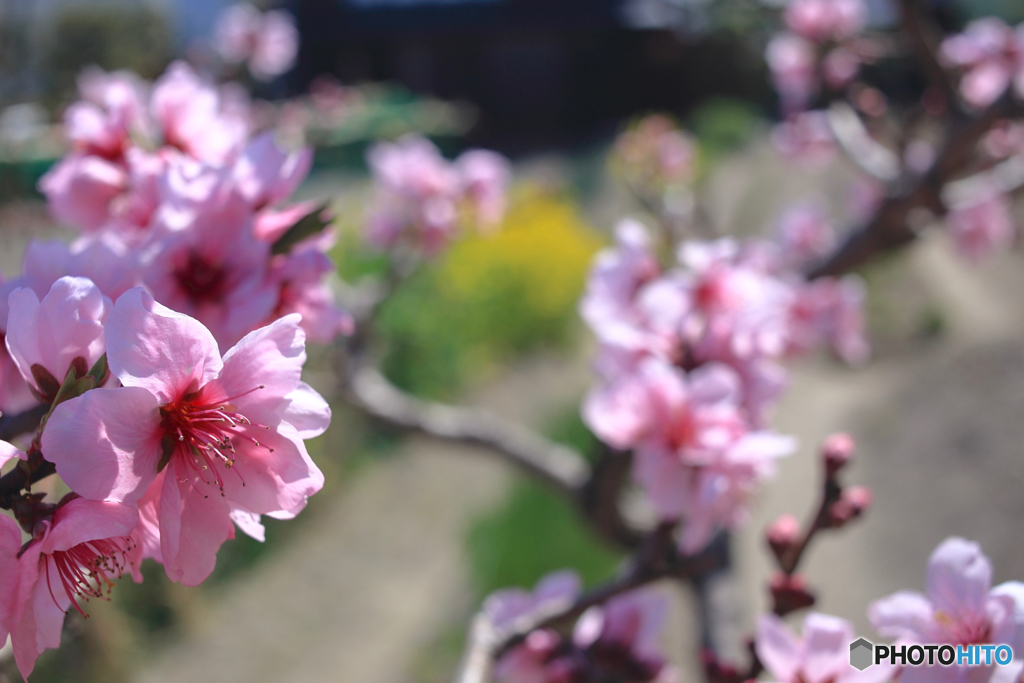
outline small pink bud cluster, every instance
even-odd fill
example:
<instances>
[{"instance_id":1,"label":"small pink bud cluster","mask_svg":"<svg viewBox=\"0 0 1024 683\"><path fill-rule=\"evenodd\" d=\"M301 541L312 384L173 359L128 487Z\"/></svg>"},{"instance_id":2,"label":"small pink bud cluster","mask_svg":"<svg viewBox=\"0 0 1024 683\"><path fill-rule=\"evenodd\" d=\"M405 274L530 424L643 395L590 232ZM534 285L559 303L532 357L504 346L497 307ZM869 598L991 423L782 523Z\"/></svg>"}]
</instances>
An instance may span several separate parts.
<instances>
[{"instance_id":1,"label":"small pink bud cluster","mask_svg":"<svg viewBox=\"0 0 1024 683\"><path fill-rule=\"evenodd\" d=\"M674 124L672 120L662 115L654 114L641 119L635 126L621 134L615 142L613 161L625 177L626 183L636 191L659 194L670 188L689 184L695 179L697 154L696 145L692 138Z\"/></svg>"},{"instance_id":2,"label":"small pink bud cluster","mask_svg":"<svg viewBox=\"0 0 1024 683\"><path fill-rule=\"evenodd\" d=\"M879 51L873 41L859 36L867 21L867 6L863 0L791 0L782 16L787 30L775 34L767 45L765 56L786 120L778 127L774 138L778 149L785 154L814 163L831 158L832 136L822 111L808 111L818 98L823 88L834 93L851 88L863 64L872 62ZM864 111L870 115L877 116L884 112L884 97L876 90L859 86L861 94L868 94L875 102ZM860 106L864 97L854 97L855 103Z\"/></svg>"}]
</instances>

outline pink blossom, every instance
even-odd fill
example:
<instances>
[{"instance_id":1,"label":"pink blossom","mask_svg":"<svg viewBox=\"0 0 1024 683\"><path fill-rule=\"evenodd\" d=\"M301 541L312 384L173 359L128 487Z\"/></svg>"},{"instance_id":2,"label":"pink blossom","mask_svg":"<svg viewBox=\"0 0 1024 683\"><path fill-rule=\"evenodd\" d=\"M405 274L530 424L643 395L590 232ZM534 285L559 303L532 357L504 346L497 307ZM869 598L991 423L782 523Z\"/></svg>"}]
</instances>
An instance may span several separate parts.
<instances>
[{"instance_id":1,"label":"pink blossom","mask_svg":"<svg viewBox=\"0 0 1024 683\"><path fill-rule=\"evenodd\" d=\"M698 468L680 468L677 461L656 453L653 457L638 458L634 471L635 478L649 491L656 486L666 489L676 483L675 500L672 504L680 509L684 522L679 538L680 548L687 553L694 553L705 547L718 529L738 529L748 521L750 501L763 482L776 474L776 459L790 454L797 448L794 438L765 431L747 433L722 451L718 458L708 465Z\"/></svg>"},{"instance_id":2,"label":"pink blossom","mask_svg":"<svg viewBox=\"0 0 1024 683\"><path fill-rule=\"evenodd\" d=\"M799 266L820 258L827 254L835 244L836 236L825 209L819 202L807 202L790 206L780 218L776 226L776 236L786 262L793 266Z\"/></svg>"},{"instance_id":3,"label":"pink blossom","mask_svg":"<svg viewBox=\"0 0 1024 683\"><path fill-rule=\"evenodd\" d=\"M452 237L458 226L458 205L461 199L460 179L452 166L442 156L439 150L427 139L415 136L406 136L394 143L379 143L368 152L367 159L376 184L376 195L367 218L367 239L373 246L384 249L391 248L400 242L408 242L427 253L434 253Z\"/></svg>"},{"instance_id":4,"label":"pink blossom","mask_svg":"<svg viewBox=\"0 0 1024 683\"><path fill-rule=\"evenodd\" d=\"M75 367L77 377L83 376L104 353L103 325L112 307L111 301L87 278L63 277L56 281L41 302L31 288L20 288L11 293L6 345L22 376L40 395L52 401L54 397L51 393L59 386L70 368ZM36 375L44 371L57 385L46 387L39 385Z\"/></svg>"},{"instance_id":5,"label":"pink blossom","mask_svg":"<svg viewBox=\"0 0 1024 683\"><path fill-rule=\"evenodd\" d=\"M988 132L983 140L983 147L990 156L997 159L1004 159L1024 152L1024 123L1010 120L1003 120L996 123Z\"/></svg>"},{"instance_id":6,"label":"pink blossom","mask_svg":"<svg viewBox=\"0 0 1024 683\"><path fill-rule=\"evenodd\" d=\"M273 261L269 277L278 287L277 304L270 318L282 317L290 313L298 313L302 316L300 324L310 341L328 343L341 334L351 334L354 329L354 319L335 304L333 293L324 278L334 271L334 265L324 253L314 246L299 246L288 254L277 256Z\"/></svg>"},{"instance_id":7,"label":"pink blossom","mask_svg":"<svg viewBox=\"0 0 1024 683\"><path fill-rule=\"evenodd\" d=\"M838 357L848 363L855 365L865 362L869 355L869 347L865 333L865 324L863 310L866 294L863 282L856 276L851 275L841 279L820 278L799 288L791 310L789 349L790 353L802 353L824 342L830 345Z\"/></svg>"},{"instance_id":8,"label":"pink blossom","mask_svg":"<svg viewBox=\"0 0 1024 683\"><path fill-rule=\"evenodd\" d=\"M66 157L44 175L39 182L39 189L46 196L49 209L54 218L82 230L95 230L103 226L109 218L111 202L127 188L128 178L123 168L96 156L73 154Z\"/></svg>"},{"instance_id":9,"label":"pink blossom","mask_svg":"<svg viewBox=\"0 0 1024 683\"><path fill-rule=\"evenodd\" d=\"M473 206L480 222L487 227L499 224L504 215L507 203L506 194L511 177L511 169L508 160L500 154L486 150L470 150L460 155L454 162L456 172L460 175L463 193Z\"/></svg>"},{"instance_id":10,"label":"pink blossom","mask_svg":"<svg viewBox=\"0 0 1024 683\"><path fill-rule=\"evenodd\" d=\"M676 679L676 671L667 662L661 651L659 637L666 621L669 605L664 595L649 589L630 592L615 597L600 605L590 608L580 617L573 631L573 642L605 671L611 680L652 681L667 683Z\"/></svg>"},{"instance_id":11,"label":"pink blossom","mask_svg":"<svg viewBox=\"0 0 1024 683\"><path fill-rule=\"evenodd\" d=\"M324 431L331 415L323 399L299 379L305 358L304 336L293 314L248 334L221 358L215 339L200 322L158 304L140 288L129 291L117 301L105 327L109 369L124 387L94 390L57 406L42 435L42 448L71 489L90 499L139 504L156 515L141 532L159 535L159 555L171 580L195 586L211 573L219 546L234 535L231 512L238 507L254 514L297 510L323 485L323 476L306 452L303 441Z\"/></svg>"},{"instance_id":12,"label":"pink blossom","mask_svg":"<svg viewBox=\"0 0 1024 683\"><path fill-rule=\"evenodd\" d=\"M143 254L143 281L156 299L172 309L196 318L211 330L223 349L229 347L269 317L277 302L277 291L269 276L270 246L255 239L252 224L252 214L246 202L234 194L216 197L195 214L195 218L186 228L166 235L148 246Z\"/></svg>"},{"instance_id":13,"label":"pink blossom","mask_svg":"<svg viewBox=\"0 0 1024 683\"><path fill-rule=\"evenodd\" d=\"M898 639L899 643L1009 644L1015 653L1013 665L999 668L993 677L993 667L937 666L906 667L900 674L901 683L935 682L1017 680L1021 670L1021 656L1024 645L1024 583L1013 581L991 587L992 566L978 544L954 536L942 542L930 556L926 577L926 592L901 591L873 602L868 608L868 617L877 631L884 636Z\"/></svg>"},{"instance_id":14,"label":"pink blossom","mask_svg":"<svg viewBox=\"0 0 1024 683\"><path fill-rule=\"evenodd\" d=\"M174 62L154 85L151 100L152 115L163 136L163 144L180 149L196 159L215 164L225 163L242 148L249 133L249 124L244 111L210 83L203 80L185 62Z\"/></svg>"},{"instance_id":15,"label":"pink blossom","mask_svg":"<svg viewBox=\"0 0 1024 683\"><path fill-rule=\"evenodd\" d=\"M964 32L948 38L942 43L941 54L946 64L964 70L960 85L961 94L967 102L976 107L985 107L997 100L1024 69L1024 53L1012 28L996 17L987 17L971 22Z\"/></svg>"},{"instance_id":16,"label":"pink blossom","mask_svg":"<svg viewBox=\"0 0 1024 683\"><path fill-rule=\"evenodd\" d=\"M107 73L96 67L85 69L78 79L78 89L84 99L69 106L64 116L65 135L77 151L117 162L132 143L131 135L148 135L149 129L145 109L145 88L136 75L126 72Z\"/></svg>"},{"instance_id":17,"label":"pink blossom","mask_svg":"<svg viewBox=\"0 0 1024 683\"><path fill-rule=\"evenodd\" d=\"M811 612L804 619L802 636L795 635L777 615L765 614L759 617L755 644L757 655L774 680L780 683L881 683L892 678L894 671L886 661L858 672L849 662L849 647L857 637L851 623L837 617Z\"/></svg>"},{"instance_id":18,"label":"pink blossom","mask_svg":"<svg viewBox=\"0 0 1024 683\"><path fill-rule=\"evenodd\" d=\"M288 198L308 174L312 163L312 150L307 148L294 152L289 152L281 148L275 140L273 132L266 132L257 137L247 145L235 163L232 171L234 184L239 194L248 201L254 210L276 205Z\"/></svg>"},{"instance_id":19,"label":"pink blossom","mask_svg":"<svg viewBox=\"0 0 1024 683\"><path fill-rule=\"evenodd\" d=\"M650 238L645 227L635 220L624 220L619 223L615 230L616 246L603 251L596 257L588 278L586 292L580 302L579 309L581 317L599 334L602 328L619 323L631 315L635 299L640 289L660 275L661 267L652 249Z\"/></svg>"},{"instance_id":20,"label":"pink blossom","mask_svg":"<svg viewBox=\"0 0 1024 683\"><path fill-rule=\"evenodd\" d=\"M259 80L269 80L290 70L294 64L298 50L299 35L291 14L278 10L262 13L251 4L241 3L226 8L218 20L215 32L215 45L223 60L231 65L246 62L253 77Z\"/></svg>"},{"instance_id":21,"label":"pink blossom","mask_svg":"<svg viewBox=\"0 0 1024 683\"><path fill-rule=\"evenodd\" d=\"M774 84L780 95L784 109L789 112L803 110L810 102L818 87L816 68L817 58L815 46L803 38L789 33L782 33L774 35L766 49L765 57L772 75Z\"/></svg>"},{"instance_id":22,"label":"pink blossom","mask_svg":"<svg viewBox=\"0 0 1024 683\"><path fill-rule=\"evenodd\" d=\"M1015 239L1016 231L1009 200L1006 194L992 188L984 188L972 200L953 206L946 218L948 228L959 253L967 259L976 262L1008 248Z\"/></svg>"},{"instance_id":23,"label":"pink blossom","mask_svg":"<svg viewBox=\"0 0 1024 683\"><path fill-rule=\"evenodd\" d=\"M726 238L711 242L685 242L679 249L680 260L686 268L686 275L692 299L692 308L683 322L683 337L693 345L695 355L700 359L780 357L788 334L788 311L793 295L792 287L773 274L774 264L767 245L763 250L751 244L744 250L736 241Z\"/></svg>"},{"instance_id":24,"label":"pink blossom","mask_svg":"<svg viewBox=\"0 0 1024 683\"><path fill-rule=\"evenodd\" d=\"M0 574L0 621L6 615L15 659L23 677L28 678L39 655L46 649L59 647L65 613L72 608L84 614L80 600L104 599L125 568L130 542L128 537L136 523L138 513L133 507L112 502L98 502L71 495L60 503L49 518L37 523L32 539L22 550L17 525L9 518L0 516L0 565L5 569Z\"/></svg>"},{"instance_id":25,"label":"pink blossom","mask_svg":"<svg viewBox=\"0 0 1024 683\"><path fill-rule=\"evenodd\" d=\"M825 81L829 87L838 90L844 88L853 81L860 69L861 59L859 55L853 51L845 48L840 47L829 51L822 61L822 71Z\"/></svg>"},{"instance_id":26,"label":"pink blossom","mask_svg":"<svg viewBox=\"0 0 1024 683\"><path fill-rule=\"evenodd\" d=\"M123 293L141 283L141 275L134 256L116 236L103 232L74 241L71 245L59 240L42 241L34 240L29 243L22 262L22 275L18 278L0 285L0 318L6 330L8 296L17 287L29 287L39 299L44 298L57 280L65 276L83 277L92 281L103 295L114 301Z\"/></svg>"},{"instance_id":27,"label":"pink blossom","mask_svg":"<svg viewBox=\"0 0 1024 683\"><path fill-rule=\"evenodd\" d=\"M712 363L701 366L688 375L658 359L650 358L643 361L636 370L591 393L583 405L583 419L597 436L614 447L623 449L637 446L639 451L658 451L692 465L704 464L715 457L716 452L747 430L739 411L738 398L739 381L734 372L726 366Z\"/></svg>"},{"instance_id":28,"label":"pink blossom","mask_svg":"<svg viewBox=\"0 0 1024 683\"><path fill-rule=\"evenodd\" d=\"M515 588L498 591L485 600L483 610L496 629L512 629L517 620L538 611L557 611L571 605L581 591L582 585L578 576L572 570L551 573L540 580L532 593ZM548 668L549 662L554 656L560 643L560 637L553 631L542 629L529 634L523 643L513 648L499 659L495 667L495 678L506 683L544 683L550 679Z\"/></svg>"},{"instance_id":29,"label":"pink blossom","mask_svg":"<svg viewBox=\"0 0 1024 683\"><path fill-rule=\"evenodd\" d=\"M819 43L831 40L840 40L853 36L863 29L867 19L867 8L863 0L792 0L787 7L784 16L785 23L790 30L806 39Z\"/></svg>"}]
</instances>

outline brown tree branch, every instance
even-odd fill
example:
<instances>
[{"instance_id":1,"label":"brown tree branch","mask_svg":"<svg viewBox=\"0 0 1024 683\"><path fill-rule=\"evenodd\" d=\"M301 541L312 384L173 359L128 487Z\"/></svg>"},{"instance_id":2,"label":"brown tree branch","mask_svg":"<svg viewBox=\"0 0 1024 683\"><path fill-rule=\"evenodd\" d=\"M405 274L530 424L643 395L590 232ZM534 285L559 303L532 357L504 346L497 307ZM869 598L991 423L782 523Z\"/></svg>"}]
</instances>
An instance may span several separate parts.
<instances>
[{"instance_id":1,"label":"brown tree branch","mask_svg":"<svg viewBox=\"0 0 1024 683\"><path fill-rule=\"evenodd\" d=\"M724 561L721 544L710 544L705 550L690 556L680 554L674 541L676 523L666 522L661 524L649 534L616 578L583 594L572 603L546 604L501 628L492 623L485 612L478 613L474 619L468 640L466 654L455 680L459 683L489 683L493 663L503 654L520 642L532 631L564 625L579 616L590 607L601 604L614 597L664 578L688 579L706 574L721 567Z\"/></svg>"},{"instance_id":2,"label":"brown tree branch","mask_svg":"<svg viewBox=\"0 0 1024 683\"><path fill-rule=\"evenodd\" d=\"M580 495L589 478L590 468L582 455L570 448L550 441L528 429L476 408L451 406L419 400L397 389L377 370L368 367L356 369L348 385L347 400L365 413L399 427L444 440L483 446L503 455L519 467L573 499Z\"/></svg>"},{"instance_id":3,"label":"brown tree branch","mask_svg":"<svg viewBox=\"0 0 1024 683\"><path fill-rule=\"evenodd\" d=\"M808 279L845 274L865 264L880 253L893 250L912 242L918 236L908 219L915 210L921 208L927 209L938 215L944 215L946 209L942 199L942 191L947 184L966 171L974 160L977 146L984 134L1000 119L1019 113L1020 107L1007 96L975 117L955 126L929 172L918 180L902 178L871 220L861 228L855 231L830 255L806 273Z\"/></svg>"},{"instance_id":4,"label":"brown tree branch","mask_svg":"<svg viewBox=\"0 0 1024 683\"><path fill-rule=\"evenodd\" d=\"M0 478L0 509L9 510L23 489L56 472L52 463L43 461L31 470L21 464ZM17 414L0 416L0 440L9 441L20 435L34 431L51 407L44 405L39 405Z\"/></svg>"}]
</instances>

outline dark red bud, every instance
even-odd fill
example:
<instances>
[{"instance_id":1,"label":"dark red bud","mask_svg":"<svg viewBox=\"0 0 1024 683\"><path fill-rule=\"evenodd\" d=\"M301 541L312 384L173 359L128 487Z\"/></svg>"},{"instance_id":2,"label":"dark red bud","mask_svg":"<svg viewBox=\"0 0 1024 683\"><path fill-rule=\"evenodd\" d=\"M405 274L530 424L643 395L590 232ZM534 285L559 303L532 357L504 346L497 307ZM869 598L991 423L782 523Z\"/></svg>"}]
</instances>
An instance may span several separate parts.
<instances>
[{"instance_id":1,"label":"dark red bud","mask_svg":"<svg viewBox=\"0 0 1024 683\"><path fill-rule=\"evenodd\" d=\"M777 571L770 579L769 588L773 601L775 613L781 616L796 610L812 606L816 602L816 597L809 589L803 576L799 574L788 575Z\"/></svg>"}]
</instances>

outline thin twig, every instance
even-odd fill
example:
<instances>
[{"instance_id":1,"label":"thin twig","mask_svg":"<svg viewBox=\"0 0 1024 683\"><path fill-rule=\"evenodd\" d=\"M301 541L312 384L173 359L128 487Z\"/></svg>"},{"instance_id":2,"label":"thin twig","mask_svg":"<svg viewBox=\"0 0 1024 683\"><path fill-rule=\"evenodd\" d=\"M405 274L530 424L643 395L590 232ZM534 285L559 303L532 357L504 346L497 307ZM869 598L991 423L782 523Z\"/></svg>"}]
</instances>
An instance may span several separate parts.
<instances>
[{"instance_id":1,"label":"thin twig","mask_svg":"<svg viewBox=\"0 0 1024 683\"><path fill-rule=\"evenodd\" d=\"M718 568L723 562L721 544L712 544L697 554L688 556L679 554L674 539L675 523L666 522L661 524L649 534L618 577L583 594L573 602L545 604L500 628L492 623L485 612L478 613L473 622L465 657L455 680L459 683L488 683L494 662L533 631L563 625L579 616L590 607L602 604L614 597L667 577L688 578L706 574Z\"/></svg>"}]
</instances>

